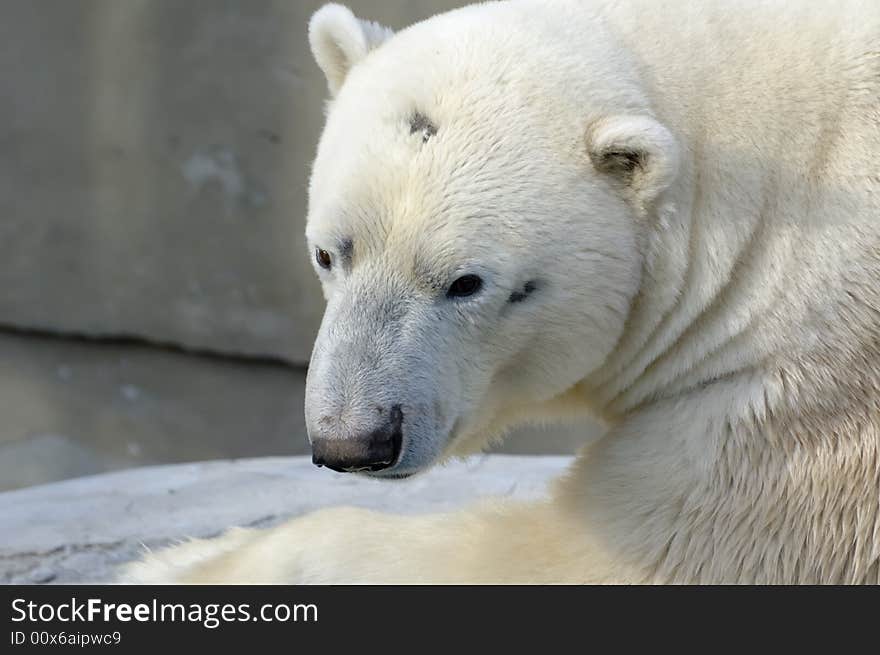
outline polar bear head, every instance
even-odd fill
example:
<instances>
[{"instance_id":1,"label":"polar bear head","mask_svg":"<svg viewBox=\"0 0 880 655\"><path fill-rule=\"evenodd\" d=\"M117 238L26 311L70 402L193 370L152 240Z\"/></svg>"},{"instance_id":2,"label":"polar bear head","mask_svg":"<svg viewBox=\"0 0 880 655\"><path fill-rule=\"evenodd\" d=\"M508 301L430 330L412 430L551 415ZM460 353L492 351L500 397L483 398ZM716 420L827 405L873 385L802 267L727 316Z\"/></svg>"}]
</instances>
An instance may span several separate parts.
<instances>
[{"instance_id":1,"label":"polar bear head","mask_svg":"<svg viewBox=\"0 0 880 655\"><path fill-rule=\"evenodd\" d=\"M445 456L479 449L508 425L573 387L603 362L616 345L640 282L645 221L677 171L675 143L669 132L652 118L623 62L609 56L597 35L592 51L573 58L565 44L565 28L496 9L495 3L470 7L433 18L398 33L358 18L341 5L326 5L313 16L308 30L312 51L327 80L330 96L327 119L313 168L307 226L309 252L328 302L307 375L306 418L316 464L398 478L416 472Z\"/></svg>"}]
</instances>

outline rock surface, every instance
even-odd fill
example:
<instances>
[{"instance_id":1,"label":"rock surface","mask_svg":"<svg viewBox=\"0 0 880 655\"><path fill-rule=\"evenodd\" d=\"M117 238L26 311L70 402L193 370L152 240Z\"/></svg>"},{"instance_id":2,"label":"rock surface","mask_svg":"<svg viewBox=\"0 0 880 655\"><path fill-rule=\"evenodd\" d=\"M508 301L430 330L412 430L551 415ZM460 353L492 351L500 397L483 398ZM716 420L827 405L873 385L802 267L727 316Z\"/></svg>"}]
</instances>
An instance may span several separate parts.
<instances>
[{"instance_id":1,"label":"rock surface","mask_svg":"<svg viewBox=\"0 0 880 655\"><path fill-rule=\"evenodd\" d=\"M337 505L354 505L402 513L437 511L457 507L485 496L535 497L545 492L548 481L563 471L571 459L567 457L488 455L433 470L403 482L383 482L316 469L306 457L268 458L150 467L94 476L0 494L0 581L7 583L77 583L111 581L115 567L138 556L145 547L156 548L182 538L214 536L231 526L267 527L310 510Z\"/></svg>"}]
</instances>

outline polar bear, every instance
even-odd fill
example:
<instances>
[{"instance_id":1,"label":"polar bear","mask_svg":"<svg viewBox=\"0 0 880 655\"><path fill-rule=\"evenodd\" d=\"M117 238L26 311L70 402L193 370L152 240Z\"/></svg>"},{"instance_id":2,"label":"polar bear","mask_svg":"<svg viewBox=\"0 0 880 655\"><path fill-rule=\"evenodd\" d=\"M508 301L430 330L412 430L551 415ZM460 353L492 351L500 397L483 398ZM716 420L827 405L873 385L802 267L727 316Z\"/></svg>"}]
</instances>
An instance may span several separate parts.
<instances>
[{"instance_id":1,"label":"polar bear","mask_svg":"<svg viewBox=\"0 0 880 655\"><path fill-rule=\"evenodd\" d=\"M880 571L880 5L874 0L839 0L833 4L766 0L721 1L513 0L465 7L394 33L337 5L325 5L311 20L308 37L332 97L311 180L306 237L328 304L309 369L306 416L316 464L381 478L408 477L445 458L474 452L516 423L594 415L606 422L607 434L584 450L547 499L523 504L491 500L463 512L405 518L346 508L321 511L265 531L236 530L216 540L195 541L153 555L128 569L128 580L157 582L879 583Z\"/></svg>"}]
</instances>

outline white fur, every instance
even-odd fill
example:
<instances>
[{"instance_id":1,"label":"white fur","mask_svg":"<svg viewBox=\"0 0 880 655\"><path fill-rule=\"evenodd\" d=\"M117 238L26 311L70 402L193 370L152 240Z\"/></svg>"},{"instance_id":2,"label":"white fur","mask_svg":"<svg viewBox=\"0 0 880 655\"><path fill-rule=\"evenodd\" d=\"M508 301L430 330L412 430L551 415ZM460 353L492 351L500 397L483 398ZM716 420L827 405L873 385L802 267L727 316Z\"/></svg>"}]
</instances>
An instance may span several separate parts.
<instances>
[{"instance_id":1,"label":"white fur","mask_svg":"<svg viewBox=\"0 0 880 655\"><path fill-rule=\"evenodd\" d=\"M391 30L376 23L357 19L348 8L337 4L327 4L315 13L309 23L309 42L316 61L326 76L331 94L336 95L350 69L367 55L369 51L380 45L392 34Z\"/></svg>"},{"instance_id":2,"label":"white fur","mask_svg":"<svg viewBox=\"0 0 880 655\"><path fill-rule=\"evenodd\" d=\"M652 203L674 182L679 172L680 161L679 148L674 136L663 126L653 119L645 116L613 116L599 121L588 129L587 146L594 164L601 170L603 160L608 158L610 153L628 152L639 157L643 163L635 173L635 179L627 180L625 192L632 197L640 210L647 211Z\"/></svg>"},{"instance_id":3,"label":"white fur","mask_svg":"<svg viewBox=\"0 0 880 655\"><path fill-rule=\"evenodd\" d=\"M335 95L314 167L307 236L339 259L338 242L353 240L351 265L318 270L329 303L310 369L307 411L310 428L329 415L347 431L365 426L374 405L399 401L406 412L404 453L395 470L408 473L481 447L515 423L593 414L608 422L607 436L584 452L548 502L522 506L490 503L459 514L403 518L352 510L320 512L274 529L160 554L134 569L134 580L355 582L880 582L880 70L880 6L873 0L835 2L594 0L516 1L478 5L435 17L390 37L338 7L321 9L311 23L312 47ZM443 298L447 283L462 273L479 273L487 282L480 294L460 302ZM437 127L435 135L410 130L413 112L426 115ZM537 280L536 292L519 304L507 300L527 280Z\"/></svg>"}]
</instances>

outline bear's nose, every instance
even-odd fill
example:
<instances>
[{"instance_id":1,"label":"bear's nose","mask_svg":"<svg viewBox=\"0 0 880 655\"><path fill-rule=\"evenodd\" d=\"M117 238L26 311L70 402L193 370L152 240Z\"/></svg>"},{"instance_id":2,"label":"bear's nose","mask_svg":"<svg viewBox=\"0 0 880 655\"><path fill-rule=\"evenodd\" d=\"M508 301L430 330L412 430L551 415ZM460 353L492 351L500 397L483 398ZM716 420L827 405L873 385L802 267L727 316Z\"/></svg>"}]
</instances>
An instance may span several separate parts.
<instances>
[{"instance_id":1,"label":"bear's nose","mask_svg":"<svg viewBox=\"0 0 880 655\"><path fill-rule=\"evenodd\" d=\"M313 463L319 467L324 466L339 472L378 471L391 467L397 460L401 452L403 415L400 405L394 405L389 412L382 412L387 418L381 425L361 434L355 434L351 436L343 436L330 434L318 436L312 439ZM323 424L332 424L336 421L324 420Z\"/></svg>"}]
</instances>

